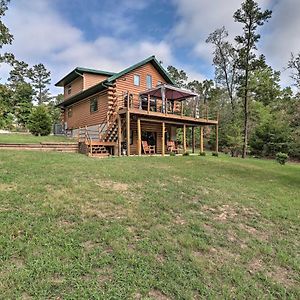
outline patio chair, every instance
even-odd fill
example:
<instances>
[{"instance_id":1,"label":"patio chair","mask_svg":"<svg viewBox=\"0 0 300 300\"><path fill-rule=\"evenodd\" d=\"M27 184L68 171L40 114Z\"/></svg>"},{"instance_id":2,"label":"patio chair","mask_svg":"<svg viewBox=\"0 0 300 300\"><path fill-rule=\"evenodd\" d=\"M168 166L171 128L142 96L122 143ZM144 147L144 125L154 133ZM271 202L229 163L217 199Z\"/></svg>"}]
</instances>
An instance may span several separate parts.
<instances>
[{"instance_id":1,"label":"patio chair","mask_svg":"<svg viewBox=\"0 0 300 300\"><path fill-rule=\"evenodd\" d=\"M171 153L171 152L178 153L179 153L179 150L176 146L174 141L167 141L167 151Z\"/></svg>"},{"instance_id":2,"label":"patio chair","mask_svg":"<svg viewBox=\"0 0 300 300\"><path fill-rule=\"evenodd\" d=\"M146 141L142 141L142 145L144 154L155 154L155 146L150 145L149 146L147 141Z\"/></svg>"}]
</instances>

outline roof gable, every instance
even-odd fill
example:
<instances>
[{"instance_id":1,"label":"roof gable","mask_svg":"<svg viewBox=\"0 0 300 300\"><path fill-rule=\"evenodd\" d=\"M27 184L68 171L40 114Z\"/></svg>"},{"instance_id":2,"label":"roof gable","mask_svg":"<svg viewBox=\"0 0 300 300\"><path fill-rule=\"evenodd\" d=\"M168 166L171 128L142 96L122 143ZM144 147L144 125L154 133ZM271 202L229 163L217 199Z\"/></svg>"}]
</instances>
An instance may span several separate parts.
<instances>
[{"instance_id":1,"label":"roof gable","mask_svg":"<svg viewBox=\"0 0 300 300\"><path fill-rule=\"evenodd\" d=\"M156 56L151 56L146 59L127 68L120 72L115 74L107 79L106 81L109 83L110 83L124 75L150 62L151 62L157 70L166 81L166 82L174 85L175 84L171 77L170 76L165 70L155 57Z\"/></svg>"},{"instance_id":2,"label":"roof gable","mask_svg":"<svg viewBox=\"0 0 300 300\"><path fill-rule=\"evenodd\" d=\"M77 67L73 70L59 81L54 85L57 86L63 86L71 82L84 73L88 73L101 75L112 76L116 73L112 72L111 72L100 70L98 70L80 67Z\"/></svg>"}]
</instances>

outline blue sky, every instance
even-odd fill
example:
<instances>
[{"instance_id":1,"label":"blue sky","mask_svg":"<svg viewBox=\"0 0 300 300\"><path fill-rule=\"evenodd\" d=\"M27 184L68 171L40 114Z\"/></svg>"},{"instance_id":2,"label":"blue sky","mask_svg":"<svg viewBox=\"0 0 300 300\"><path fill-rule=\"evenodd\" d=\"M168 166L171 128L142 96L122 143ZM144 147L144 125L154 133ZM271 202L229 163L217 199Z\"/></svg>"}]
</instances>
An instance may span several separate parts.
<instances>
[{"instance_id":1,"label":"blue sky","mask_svg":"<svg viewBox=\"0 0 300 300\"><path fill-rule=\"evenodd\" d=\"M61 91L53 86L55 82L75 67L80 66L113 71L119 71L128 66L153 54L166 66L171 64L186 71L190 79L202 80L206 78L213 78L212 55L212 48L205 43L207 36L215 29L225 25L232 38L241 32L241 26L233 21L232 14L241 5L242 0L104 0L12 0L4 21L9 27L15 38L13 45L3 49L15 53L18 59L24 60L30 64L43 63L51 70L52 76L51 92L55 94ZM259 4L264 8L269 8L273 10L273 16L270 22L263 27L263 40L259 45L258 52L263 53L267 56L267 62L276 69L282 71L282 85L289 83L289 74L284 70L292 50L296 52L300 51L300 41L298 37L300 0L258 0ZM8 71L7 67L1 65L0 76L4 79Z\"/></svg>"}]
</instances>

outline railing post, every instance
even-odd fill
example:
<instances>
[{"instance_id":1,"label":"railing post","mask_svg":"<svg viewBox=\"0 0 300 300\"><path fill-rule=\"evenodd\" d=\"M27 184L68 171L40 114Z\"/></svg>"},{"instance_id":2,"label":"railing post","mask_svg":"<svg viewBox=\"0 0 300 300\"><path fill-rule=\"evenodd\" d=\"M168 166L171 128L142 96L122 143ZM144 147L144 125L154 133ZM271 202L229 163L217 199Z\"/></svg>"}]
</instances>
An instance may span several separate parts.
<instances>
[{"instance_id":1,"label":"railing post","mask_svg":"<svg viewBox=\"0 0 300 300\"><path fill-rule=\"evenodd\" d=\"M183 101L181 101L181 118L183 115Z\"/></svg>"},{"instance_id":2,"label":"railing post","mask_svg":"<svg viewBox=\"0 0 300 300\"><path fill-rule=\"evenodd\" d=\"M130 107L129 102L129 91L127 91L127 109L128 111Z\"/></svg>"},{"instance_id":3,"label":"railing post","mask_svg":"<svg viewBox=\"0 0 300 300\"><path fill-rule=\"evenodd\" d=\"M149 115L150 109L150 96L148 93L147 98L147 111Z\"/></svg>"}]
</instances>

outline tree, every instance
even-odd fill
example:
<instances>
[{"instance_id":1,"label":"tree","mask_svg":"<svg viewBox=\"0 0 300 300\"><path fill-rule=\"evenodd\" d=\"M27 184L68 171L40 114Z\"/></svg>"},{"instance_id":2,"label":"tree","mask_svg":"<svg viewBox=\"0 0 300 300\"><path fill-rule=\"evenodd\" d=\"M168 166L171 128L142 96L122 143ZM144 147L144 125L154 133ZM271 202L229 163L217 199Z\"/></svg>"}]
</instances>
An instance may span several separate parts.
<instances>
[{"instance_id":1,"label":"tree","mask_svg":"<svg viewBox=\"0 0 300 300\"><path fill-rule=\"evenodd\" d=\"M57 96L53 97L50 101L47 106L48 108L48 110L51 116L52 122L52 124L57 124L61 123L61 110L58 106L57 108L56 105L62 102L63 102L64 96L63 94L58 94Z\"/></svg>"},{"instance_id":2,"label":"tree","mask_svg":"<svg viewBox=\"0 0 300 300\"><path fill-rule=\"evenodd\" d=\"M187 82L188 78L186 72L183 70L179 70L173 66L168 66L167 69L168 72L171 77L175 83L178 87L186 87Z\"/></svg>"},{"instance_id":3,"label":"tree","mask_svg":"<svg viewBox=\"0 0 300 300\"><path fill-rule=\"evenodd\" d=\"M29 123L28 127L31 133L37 136L41 135L42 136L50 135L52 122L51 121L51 117L47 110L47 108L43 105L41 105L34 108L29 118Z\"/></svg>"},{"instance_id":4,"label":"tree","mask_svg":"<svg viewBox=\"0 0 300 300\"><path fill-rule=\"evenodd\" d=\"M35 93L37 102L40 105L45 102L49 101L49 89L48 87L51 81L50 75L50 71L48 71L44 65L40 63L41 64L34 65L29 71L29 76L31 80Z\"/></svg>"},{"instance_id":5,"label":"tree","mask_svg":"<svg viewBox=\"0 0 300 300\"><path fill-rule=\"evenodd\" d=\"M15 89L18 84L22 84L25 83L28 76L29 69L28 68L28 64L23 61L14 60L12 63L12 67L13 67L9 74L10 75L8 79L9 84L12 89Z\"/></svg>"},{"instance_id":6,"label":"tree","mask_svg":"<svg viewBox=\"0 0 300 300\"><path fill-rule=\"evenodd\" d=\"M210 43L214 45L214 54L213 63L215 66L215 78L216 82L221 84L226 87L227 92L230 100L231 106L233 113L235 110L235 89L237 81L237 52L233 45L227 41L228 33L224 26L221 28L216 30L210 34L205 43Z\"/></svg>"},{"instance_id":7,"label":"tree","mask_svg":"<svg viewBox=\"0 0 300 300\"><path fill-rule=\"evenodd\" d=\"M292 52L291 55L291 57L288 63L288 68L292 70L292 73L291 78L295 81L295 85L300 91L300 52L296 55L295 56Z\"/></svg>"},{"instance_id":8,"label":"tree","mask_svg":"<svg viewBox=\"0 0 300 300\"><path fill-rule=\"evenodd\" d=\"M32 111L33 106L32 102L33 96L34 95L33 90L30 84L25 82L24 83L20 83L17 85L12 97L12 101L14 109L14 113L17 119L17 124L25 128L28 124L29 120L29 117Z\"/></svg>"},{"instance_id":9,"label":"tree","mask_svg":"<svg viewBox=\"0 0 300 300\"><path fill-rule=\"evenodd\" d=\"M242 157L245 158L247 154L248 136L249 108L249 77L252 70L253 72L253 62L255 58L253 51L257 49L256 44L260 38L260 34L257 33L257 27L263 25L271 16L272 12L269 10L262 12L257 3L253 0L246 0L242 3L242 7L234 13L234 20L244 25L243 28L243 35L236 36L235 41L239 44L238 55L238 66L240 70L244 73L241 78L241 89L243 94L244 106L244 133L243 152Z\"/></svg>"},{"instance_id":10,"label":"tree","mask_svg":"<svg viewBox=\"0 0 300 300\"><path fill-rule=\"evenodd\" d=\"M7 128L12 126L13 120L13 114L12 107L10 103L11 95L11 91L6 85L0 84L0 128Z\"/></svg>"}]
</instances>

